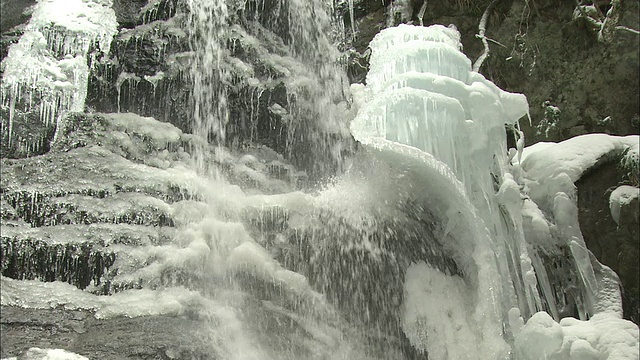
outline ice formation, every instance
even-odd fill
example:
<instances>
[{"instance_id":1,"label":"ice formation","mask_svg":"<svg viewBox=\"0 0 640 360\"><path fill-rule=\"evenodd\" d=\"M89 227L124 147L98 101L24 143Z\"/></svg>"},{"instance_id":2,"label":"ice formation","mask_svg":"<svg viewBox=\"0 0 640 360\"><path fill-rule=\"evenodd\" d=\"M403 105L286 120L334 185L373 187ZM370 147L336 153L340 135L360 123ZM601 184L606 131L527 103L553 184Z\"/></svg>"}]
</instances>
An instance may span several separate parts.
<instances>
[{"instance_id":1,"label":"ice formation","mask_svg":"<svg viewBox=\"0 0 640 360\"><path fill-rule=\"evenodd\" d=\"M24 354L20 356L20 359L37 360L88 360L88 358L62 349L43 349L35 347L27 350ZM10 357L2 360L18 360L18 357Z\"/></svg>"},{"instance_id":2,"label":"ice formation","mask_svg":"<svg viewBox=\"0 0 640 360\"><path fill-rule=\"evenodd\" d=\"M638 343L639 339L637 326L631 322L605 314L597 314L587 321L583 321L572 318L564 318L559 323L555 321L545 312L539 312L529 319L522 329L516 333L515 350L518 360L581 360L585 359L596 360L633 360L638 359L639 353Z\"/></svg>"},{"instance_id":3,"label":"ice formation","mask_svg":"<svg viewBox=\"0 0 640 360\"><path fill-rule=\"evenodd\" d=\"M101 144L23 161L22 165L34 170L31 183L18 186L35 205L40 195L60 191L53 204L72 204L66 209L96 215L100 226L45 224L51 228L23 230L30 224L19 224L2 235L54 237L64 233L67 243L80 242L88 236L115 238L118 231L139 246L103 241L117 255L113 266L120 271L109 276L113 295L97 295L60 282L20 281L2 277L1 305L41 308L86 309L103 320L120 316L193 315L211 322L207 330L216 332L215 349L226 359L269 359L267 342L259 344L245 326L250 319L243 299L248 292L260 292L260 305L302 328L337 359L368 358L323 294L313 288L308 278L278 262L271 251L288 251L285 236L311 231L311 252L340 240L338 254L313 253L312 257L337 256L336 264L352 261L341 256L354 250L377 260L390 254L368 236L380 231L378 220L392 220L395 227L411 215L422 221L422 214L404 214L397 203L410 202L412 210L435 213L433 233L440 236L429 250L432 258L451 256L455 271L421 261L407 266L399 322L412 345L431 359L509 359L515 352L519 359L633 359L638 349L638 327L621 319L620 300L615 274L590 257L577 226L574 181L604 154L625 151L632 164L635 138L590 137L576 140L575 146L539 145L536 152L521 146L507 154L504 124L514 126L529 110L524 96L503 91L471 69L471 62L461 53L460 33L444 26L418 27L403 25L382 31L372 42L371 68L365 85L351 87L357 114L349 126L353 135L368 151L367 160L313 195L292 191L290 184L269 175L269 168L285 169L294 180L295 169L263 148L240 156L208 145L211 135L222 144L227 114L224 83L228 74L215 67L224 59L227 9L224 1L188 0L191 45L196 52L191 75L195 84L195 135L185 134L173 126L133 114L98 114L107 130L100 130ZM68 110L83 110L87 72L98 51L106 54L116 26L111 2L40 0L24 37L12 48L4 64L3 99L13 108L33 94L43 98L42 121L55 122ZM333 102L340 76L330 61L334 53L320 54L310 39L326 42L322 25L307 24L312 16L328 16L316 6L328 6L325 1L289 1L291 54L266 58L288 73L322 72L330 89L312 104L296 105L292 119L309 109L326 110L320 128L330 134L342 132L341 111ZM114 226L132 213L147 222L171 221L175 228L159 236L151 226ZM313 75L287 78L287 85L301 94L310 88L314 96L324 91ZM355 228L358 236L336 240L326 234L350 234L321 219L318 214L339 214L339 226ZM201 175L206 167L226 169L243 187L232 185L226 178L206 179ZM362 265L355 260L344 275L354 282L378 282L369 274L356 276ZM612 196L612 210L628 198L623 188ZM44 175L39 162L52 159L60 166ZM143 79L123 72L116 86ZM199 150L195 171L185 144ZM16 175L3 178L10 187L21 182ZM83 195L81 191L103 193L106 200ZM266 239L269 226L278 229L274 239ZM396 1L397 11L407 9L408 1ZM31 65L24 71L17 65L27 59ZM281 114L287 111L274 104L269 109ZM161 74L145 77L148 82L159 81ZM355 300L374 295L354 292ZM64 172L72 161L77 173ZM305 60L304 67L293 60L293 55ZM268 240L282 244L268 249ZM258 41L244 33L243 41ZM236 66L251 73L243 63Z\"/></svg>"},{"instance_id":4,"label":"ice formation","mask_svg":"<svg viewBox=\"0 0 640 360\"><path fill-rule=\"evenodd\" d=\"M353 86L354 98L360 110L351 124L351 131L356 139L405 172L421 173L422 180L435 184L442 181L445 188L428 189L448 195L439 197L441 213L446 214L447 230L456 241L465 241L452 246L469 249L470 257L458 260L477 271L465 280L475 282L465 290L472 302L453 310L463 317L469 332L482 341L473 342L473 352L482 354L484 358L506 358L508 351L502 335L502 307L512 300L511 306L517 306L517 300L532 314L540 305L535 278L526 249L516 218L519 214L510 208L520 201L519 187L505 176L504 125L515 123L528 112L525 96L503 92L479 74L471 72L471 63L460 51L459 32L443 26L419 27L402 25L381 31L371 43L372 57L366 87ZM504 287L511 279L498 280L509 266L532 272L532 280L526 277L512 288ZM431 354L434 350L414 337L415 345ZM466 342L464 334L452 333L450 341ZM511 229L490 226L504 221L513 224ZM501 203L495 200L494 189L501 186ZM410 334L422 331L409 325L404 331ZM490 259L495 251L503 260ZM429 328L429 324L422 324L424 330ZM465 307L470 306L475 309L470 311Z\"/></svg>"},{"instance_id":5,"label":"ice formation","mask_svg":"<svg viewBox=\"0 0 640 360\"><path fill-rule=\"evenodd\" d=\"M11 46L7 57L2 63L4 73L1 88L3 105L9 107L9 121L8 130L10 143L14 118L16 110L27 112L38 110L41 121L48 124L57 123L68 111L83 111L86 97L89 72L90 67L103 54L109 54L111 41L117 30L117 23L111 0L40 0L35 7L31 19L18 43Z\"/></svg>"},{"instance_id":6,"label":"ice formation","mask_svg":"<svg viewBox=\"0 0 640 360\"><path fill-rule=\"evenodd\" d=\"M600 135L590 135L566 145L540 144L535 150L524 149L521 133L517 148L507 154L504 125L517 127L517 121L528 113L528 105L523 95L506 93L479 74L471 71L471 63L460 51L459 33L443 26L417 27L401 25L380 32L370 44L372 52L366 86L352 85L352 93L358 112L350 125L352 135L375 155L418 183L427 182L429 187L414 193L415 201L423 201L440 213L446 225L443 234L445 244L459 250L455 261L466 270L462 279L435 273L423 264L416 264L406 273L404 330L413 345L437 359L470 358L505 359L509 357L508 338L515 336L517 353L524 359L542 359L569 346L575 356L594 354L595 359L606 358L611 351L594 337L575 342L550 339L562 335L562 326L570 321L556 322L568 315L578 316L588 325L599 319L609 319L630 349L637 349L637 327L621 319L620 296L615 273L595 260L586 248L578 225L574 182L604 155L629 151L638 141L638 137L617 138ZM459 325L450 329L442 326L432 305L451 314L449 320ZM435 289L441 288L461 299L460 303L443 300ZM453 356L460 348L447 348L452 343L469 350ZM528 341L537 337L546 339L539 344ZM567 251L571 256L565 265L562 259ZM547 327L554 329L555 333L545 333ZM588 345L598 350L590 354ZM537 319L548 318L537 326ZM595 331L598 338L605 333Z\"/></svg>"}]
</instances>

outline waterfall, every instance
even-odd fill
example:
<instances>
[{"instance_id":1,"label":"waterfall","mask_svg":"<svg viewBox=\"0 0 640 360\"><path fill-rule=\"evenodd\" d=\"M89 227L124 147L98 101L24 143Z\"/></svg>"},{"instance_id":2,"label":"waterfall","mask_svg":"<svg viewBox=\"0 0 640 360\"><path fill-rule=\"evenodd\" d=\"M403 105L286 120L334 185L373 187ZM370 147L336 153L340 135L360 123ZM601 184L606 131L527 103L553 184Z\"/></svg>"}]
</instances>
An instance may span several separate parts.
<instances>
[{"instance_id":1,"label":"waterfall","mask_svg":"<svg viewBox=\"0 0 640 360\"><path fill-rule=\"evenodd\" d=\"M341 56L333 42L346 30L334 21L335 0L150 0L139 15L142 29L120 29L120 45L165 30L178 50L165 70L140 74L120 69L109 85L117 95L109 113L84 112L89 74L108 51L117 26L112 0L39 0L24 34L3 63L2 106L10 109L7 133L11 139L14 118L40 110L37 119L61 133L45 155L2 162L2 306L27 311L79 312L90 318L82 326L119 325L116 344L99 344L90 350L98 354L120 354L120 345L135 354L147 344L128 344L133 319L150 319L149 333L160 333L161 348L150 356L169 358L207 357L228 360L333 359L529 360L581 358L633 360L638 346L637 327L621 319L620 297L615 274L590 256L578 227L574 179L565 172L545 174L543 156L529 155L525 163L521 138L516 148L508 150L504 125L514 128L529 111L525 96L504 91L472 69L470 60L461 52L460 35L454 27L401 25L383 30L371 42L370 69L365 83L348 87ZM184 128L127 111L138 84L145 83L154 92L177 73L191 99L183 105L190 121ZM410 16L411 2L397 0L390 7L389 24ZM602 147L622 151L638 140L630 137ZM163 6L173 6L169 20L153 20ZM72 352L87 351L83 341L66 341ZM355 33L353 0L346 4ZM32 348L30 354L62 353ZM159 41L153 51L164 52L167 44ZM85 333L75 328L64 336ZM122 58L108 59L114 67Z\"/></svg>"},{"instance_id":2,"label":"waterfall","mask_svg":"<svg viewBox=\"0 0 640 360\"><path fill-rule=\"evenodd\" d=\"M188 8L188 16L187 27L190 31L190 44L193 55L190 72L190 76L193 83L193 100L194 104L193 127L193 133L219 146L224 146L226 135L226 126L229 120L229 115L227 99L227 88L230 83L227 67L223 65L225 58L228 23L228 12L226 0L190 0L185 2ZM199 168L204 169L206 160L204 154L208 149L196 149L196 161Z\"/></svg>"}]
</instances>

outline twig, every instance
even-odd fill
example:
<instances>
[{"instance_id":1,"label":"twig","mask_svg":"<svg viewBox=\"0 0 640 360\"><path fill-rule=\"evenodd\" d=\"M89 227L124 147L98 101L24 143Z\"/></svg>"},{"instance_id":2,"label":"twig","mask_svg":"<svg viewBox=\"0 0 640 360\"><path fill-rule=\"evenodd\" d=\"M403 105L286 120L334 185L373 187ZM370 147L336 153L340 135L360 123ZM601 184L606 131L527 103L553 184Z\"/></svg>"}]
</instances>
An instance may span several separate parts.
<instances>
[{"instance_id":1,"label":"twig","mask_svg":"<svg viewBox=\"0 0 640 360\"><path fill-rule=\"evenodd\" d=\"M611 0L611 7L608 12L602 23L602 26L598 34L598 40L602 41L606 43L611 43L615 35L614 34L619 22L620 18L620 0Z\"/></svg>"},{"instance_id":2,"label":"twig","mask_svg":"<svg viewBox=\"0 0 640 360\"><path fill-rule=\"evenodd\" d=\"M640 35L640 31L638 30L627 27L625 26L619 25L614 28L617 30L622 30L630 32L635 34Z\"/></svg>"},{"instance_id":3,"label":"twig","mask_svg":"<svg viewBox=\"0 0 640 360\"><path fill-rule=\"evenodd\" d=\"M504 48L506 48L508 47L503 44L491 38L486 37L487 41L491 42Z\"/></svg>"}]
</instances>

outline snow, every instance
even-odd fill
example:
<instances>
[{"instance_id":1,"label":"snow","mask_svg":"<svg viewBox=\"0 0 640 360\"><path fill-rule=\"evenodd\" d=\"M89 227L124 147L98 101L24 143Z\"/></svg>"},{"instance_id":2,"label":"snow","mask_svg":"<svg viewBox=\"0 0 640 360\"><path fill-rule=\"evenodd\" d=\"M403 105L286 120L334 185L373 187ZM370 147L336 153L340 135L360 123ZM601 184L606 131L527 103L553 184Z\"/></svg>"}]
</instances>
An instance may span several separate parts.
<instances>
[{"instance_id":1,"label":"snow","mask_svg":"<svg viewBox=\"0 0 640 360\"><path fill-rule=\"evenodd\" d=\"M3 360L19 360L17 359L26 360L89 360L88 358L62 349L45 349L34 347L29 349L19 357L14 357L2 359Z\"/></svg>"},{"instance_id":2,"label":"snow","mask_svg":"<svg viewBox=\"0 0 640 360\"><path fill-rule=\"evenodd\" d=\"M114 130L126 132L131 135L136 135L146 140L155 150L167 148L171 144L178 143L182 138L183 134L181 130L169 123L160 122L150 117L143 117L136 114L128 113L120 113L118 114L96 114L107 119Z\"/></svg>"},{"instance_id":3,"label":"snow","mask_svg":"<svg viewBox=\"0 0 640 360\"><path fill-rule=\"evenodd\" d=\"M405 333L413 345L421 352L428 352L429 359L438 360L454 359L458 360L475 359L479 350L478 345L481 340L469 324L472 319L468 312L471 293L463 279L455 275L448 276L422 262L410 266L405 275L405 294L404 309L402 319Z\"/></svg>"},{"instance_id":4,"label":"snow","mask_svg":"<svg viewBox=\"0 0 640 360\"><path fill-rule=\"evenodd\" d=\"M620 216L621 208L632 203L632 202L640 197L640 188L627 185L623 185L618 187L610 194L609 201L609 205L612 217L616 223L616 224L620 225Z\"/></svg>"},{"instance_id":5,"label":"snow","mask_svg":"<svg viewBox=\"0 0 640 360\"><path fill-rule=\"evenodd\" d=\"M20 281L4 277L0 278L2 286L1 302L2 306L13 306L40 309L51 309L59 307L70 310L85 310L96 311L95 318L111 318L117 316L127 316L131 317L148 315L169 314L178 315L190 310L191 303L198 301L204 301L197 292L193 292L183 288L173 288L156 291L146 289L136 290L128 290L112 296L99 296L80 290L74 286L60 282L45 283L37 280L28 280Z\"/></svg>"},{"instance_id":6,"label":"snow","mask_svg":"<svg viewBox=\"0 0 640 360\"><path fill-rule=\"evenodd\" d=\"M635 147L640 141L639 135L633 135L621 137L604 134L587 134L568 139L558 144L546 143L530 150L530 154L522 162L522 168L527 172L527 176L540 182L550 179L562 173L566 173L574 184L587 171L600 162L622 154L629 149Z\"/></svg>"},{"instance_id":7,"label":"snow","mask_svg":"<svg viewBox=\"0 0 640 360\"><path fill-rule=\"evenodd\" d=\"M537 152L548 148L553 146L557 144L558 143L552 142L540 142L533 144L524 148L522 154L521 159L516 163L521 163L530 155Z\"/></svg>"},{"instance_id":8,"label":"snow","mask_svg":"<svg viewBox=\"0 0 640 360\"><path fill-rule=\"evenodd\" d=\"M572 318L566 318L557 323L546 312L539 312L530 318L521 330L516 334L515 350L519 360L581 360L585 359L596 360L637 360L639 355L639 334L637 325L609 314L597 314L587 321L583 321Z\"/></svg>"}]
</instances>

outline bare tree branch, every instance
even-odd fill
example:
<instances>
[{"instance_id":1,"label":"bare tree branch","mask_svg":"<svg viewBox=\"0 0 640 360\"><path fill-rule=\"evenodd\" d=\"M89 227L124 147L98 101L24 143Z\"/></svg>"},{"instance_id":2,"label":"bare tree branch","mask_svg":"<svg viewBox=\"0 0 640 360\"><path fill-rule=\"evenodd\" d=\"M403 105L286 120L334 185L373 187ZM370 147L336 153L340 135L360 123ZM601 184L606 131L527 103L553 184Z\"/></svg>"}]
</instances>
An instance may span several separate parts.
<instances>
[{"instance_id":1,"label":"bare tree branch","mask_svg":"<svg viewBox=\"0 0 640 360\"><path fill-rule=\"evenodd\" d=\"M640 36L640 31L626 26L618 25L621 17L621 0L611 0L611 7L605 16L602 13L596 5L581 5L580 0L575 1L577 5L574 14L574 19L580 18L585 20L598 34L598 41L610 43L615 39L615 33L619 30L626 31ZM592 13L588 13L585 9L592 9Z\"/></svg>"},{"instance_id":2,"label":"bare tree branch","mask_svg":"<svg viewBox=\"0 0 640 360\"><path fill-rule=\"evenodd\" d=\"M427 0L424 0L424 1L420 9L418 14L418 18L420 26L424 26L423 20L427 5Z\"/></svg>"},{"instance_id":3,"label":"bare tree branch","mask_svg":"<svg viewBox=\"0 0 640 360\"><path fill-rule=\"evenodd\" d=\"M614 38L617 26L621 16L620 11L620 0L611 0L611 7L607 13L602 24L602 26L598 34L598 40L608 43L612 42Z\"/></svg>"},{"instance_id":4,"label":"bare tree branch","mask_svg":"<svg viewBox=\"0 0 640 360\"><path fill-rule=\"evenodd\" d=\"M640 35L640 31L635 29L634 29L624 26L618 25L620 26L616 26L616 30L622 30L627 31L633 33L637 35Z\"/></svg>"},{"instance_id":5,"label":"bare tree branch","mask_svg":"<svg viewBox=\"0 0 640 360\"><path fill-rule=\"evenodd\" d=\"M499 0L493 0L486 9L481 18L479 25L479 33L475 36L481 40L484 46L484 50L473 65L473 71L478 72L486 58L489 56L489 46L487 38L485 35L486 31L486 28L489 16L496 4Z\"/></svg>"}]
</instances>

